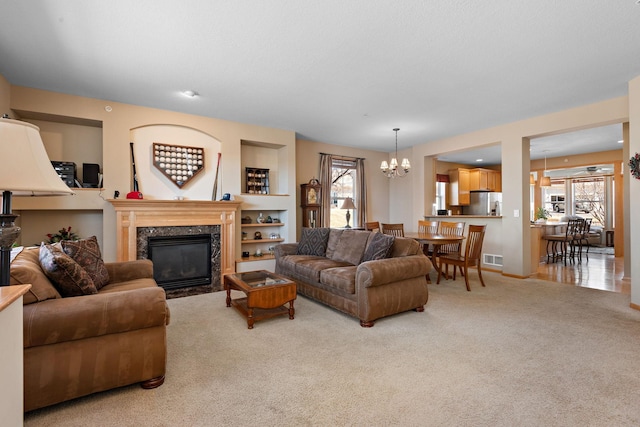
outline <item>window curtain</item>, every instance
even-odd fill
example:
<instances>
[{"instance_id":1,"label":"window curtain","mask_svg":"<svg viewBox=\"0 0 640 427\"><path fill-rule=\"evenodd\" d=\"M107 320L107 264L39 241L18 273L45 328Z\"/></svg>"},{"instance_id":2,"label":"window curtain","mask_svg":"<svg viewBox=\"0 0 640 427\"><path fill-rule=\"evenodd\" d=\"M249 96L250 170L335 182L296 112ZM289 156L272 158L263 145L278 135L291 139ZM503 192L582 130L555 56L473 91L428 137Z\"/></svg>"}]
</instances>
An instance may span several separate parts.
<instances>
[{"instance_id":1,"label":"window curtain","mask_svg":"<svg viewBox=\"0 0 640 427\"><path fill-rule=\"evenodd\" d=\"M332 185L332 156L329 154L320 154L320 178L319 180L322 187L321 195L322 217L322 222L320 225L323 227L330 227L330 209L331 199L330 197Z\"/></svg>"},{"instance_id":2,"label":"window curtain","mask_svg":"<svg viewBox=\"0 0 640 427\"><path fill-rule=\"evenodd\" d=\"M356 179L354 192L356 211L357 213L354 224L361 227L366 223L366 210L367 204L364 159L358 158L356 161Z\"/></svg>"}]
</instances>

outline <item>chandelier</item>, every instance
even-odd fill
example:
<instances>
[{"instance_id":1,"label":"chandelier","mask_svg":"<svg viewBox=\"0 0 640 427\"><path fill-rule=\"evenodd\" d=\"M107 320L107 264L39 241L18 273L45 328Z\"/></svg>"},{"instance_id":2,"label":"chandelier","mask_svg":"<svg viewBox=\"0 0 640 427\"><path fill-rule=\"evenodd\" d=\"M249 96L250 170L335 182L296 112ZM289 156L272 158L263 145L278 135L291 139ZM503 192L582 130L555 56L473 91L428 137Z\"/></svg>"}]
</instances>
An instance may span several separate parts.
<instances>
[{"instance_id":1,"label":"chandelier","mask_svg":"<svg viewBox=\"0 0 640 427\"><path fill-rule=\"evenodd\" d=\"M400 129L395 127L393 130L395 133L395 156L391 160L390 165L386 160L382 162L380 167L384 175L388 178L403 177L409 173L411 166L409 160L404 157L400 166L402 170L398 169L397 152L397 134Z\"/></svg>"}]
</instances>

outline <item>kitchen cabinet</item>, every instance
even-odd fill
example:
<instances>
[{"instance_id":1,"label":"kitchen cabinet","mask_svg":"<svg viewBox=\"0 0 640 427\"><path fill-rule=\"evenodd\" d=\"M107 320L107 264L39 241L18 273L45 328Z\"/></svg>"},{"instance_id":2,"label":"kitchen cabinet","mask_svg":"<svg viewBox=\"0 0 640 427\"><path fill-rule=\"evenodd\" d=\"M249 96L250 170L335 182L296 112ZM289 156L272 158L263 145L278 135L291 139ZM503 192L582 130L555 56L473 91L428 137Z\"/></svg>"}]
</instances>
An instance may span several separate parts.
<instances>
[{"instance_id":1,"label":"kitchen cabinet","mask_svg":"<svg viewBox=\"0 0 640 427\"><path fill-rule=\"evenodd\" d=\"M501 175L498 171L487 169L477 168L469 170L469 187L470 191L492 191L494 192L501 191Z\"/></svg>"},{"instance_id":2,"label":"kitchen cabinet","mask_svg":"<svg viewBox=\"0 0 640 427\"><path fill-rule=\"evenodd\" d=\"M458 169L449 170L449 179L450 183L449 188L449 205L454 206L465 206L470 204L470 173L469 169L458 168Z\"/></svg>"}]
</instances>

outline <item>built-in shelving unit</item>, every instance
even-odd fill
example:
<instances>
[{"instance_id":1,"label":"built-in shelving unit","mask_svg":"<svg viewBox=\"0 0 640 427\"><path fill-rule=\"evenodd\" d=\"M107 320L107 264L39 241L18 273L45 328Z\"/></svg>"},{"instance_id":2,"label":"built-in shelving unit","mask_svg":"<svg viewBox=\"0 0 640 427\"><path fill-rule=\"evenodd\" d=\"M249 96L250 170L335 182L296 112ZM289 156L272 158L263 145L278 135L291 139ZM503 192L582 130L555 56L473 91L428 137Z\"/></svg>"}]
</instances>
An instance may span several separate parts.
<instances>
[{"instance_id":1,"label":"built-in shelving unit","mask_svg":"<svg viewBox=\"0 0 640 427\"><path fill-rule=\"evenodd\" d=\"M20 215L17 221L23 230L19 243L23 245L33 245L47 239L47 234L57 232L60 228L69 226L83 238L95 235L101 244L103 239L103 210L107 204L102 188L83 188L70 186L76 195L66 196L38 197L13 197L13 212ZM76 167L75 179L82 181L84 163L103 165L103 121L13 109L18 119L34 124L40 128L40 134L48 156L52 161L73 163Z\"/></svg>"},{"instance_id":2,"label":"built-in shelving unit","mask_svg":"<svg viewBox=\"0 0 640 427\"><path fill-rule=\"evenodd\" d=\"M265 211L243 210L241 214L241 218L251 218L251 223L241 223L241 239L240 244L242 254L248 253L249 256L241 256L236 259L236 271L241 272L259 270L263 269L273 271L275 267L273 251L276 245L286 241L285 236L283 233L287 228L288 224L282 219L287 217L287 211ZM264 220L270 216L272 220L276 219L279 222L263 223L258 223L257 219L262 212ZM262 239L254 239L256 232L261 234ZM257 250L260 250L261 255L257 255Z\"/></svg>"},{"instance_id":3,"label":"built-in shelving unit","mask_svg":"<svg viewBox=\"0 0 640 427\"><path fill-rule=\"evenodd\" d=\"M241 165L243 172L241 187L243 192L240 196L242 201L239 225L241 232L240 248L236 261L236 271L241 272L264 269L274 272L275 264L271 249L276 245L289 241L289 237L295 229L295 207L291 202L289 181L294 178L295 166L290 155L292 149L289 145L257 141L241 140ZM257 219L261 212L266 222L259 223ZM242 223L241 218L251 217L251 223ZM261 233L261 239L255 239L255 232ZM267 223L266 219L270 216L275 222ZM258 250L263 254L256 256ZM250 255L242 257L243 252Z\"/></svg>"}]
</instances>

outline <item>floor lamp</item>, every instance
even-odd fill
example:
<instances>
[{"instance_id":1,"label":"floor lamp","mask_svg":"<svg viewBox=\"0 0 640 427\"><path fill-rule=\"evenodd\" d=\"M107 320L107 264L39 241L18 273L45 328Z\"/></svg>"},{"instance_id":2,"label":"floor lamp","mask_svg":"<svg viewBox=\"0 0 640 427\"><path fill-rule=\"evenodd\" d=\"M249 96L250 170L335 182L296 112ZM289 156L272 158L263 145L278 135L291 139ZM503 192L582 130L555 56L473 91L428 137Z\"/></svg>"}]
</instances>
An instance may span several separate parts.
<instances>
[{"instance_id":1,"label":"floor lamp","mask_svg":"<svg viewBox=\"0 0 640 427\"><path fill-rule=\"evenodd\" d=\"M0 216L0 286L8 286L10 282L10 259L12 246L20 235L21 229L14 224L17 216L12 213L11 201L13 196L46 196L74 194L55 172L46 152L39 133L39 128L29 123L2 117L0 121L0 174L0 190L2 197L2 210Z\"/></svg>"},{"instance_id":2,"label":"floor lamp","mask_svg":"<svg viewBox=\"0 0 640 427\"><path fill-rule=\"evenodd\" d=\"M354 204L353 199L349 197L345 198L343 203L341 207L341 209L345 209L347 210L346 214L346 218L347 224L344 228L352 228L349 224L350 219L351 217L350 210L356 208Z\"/></svg>"}]
</instances>

